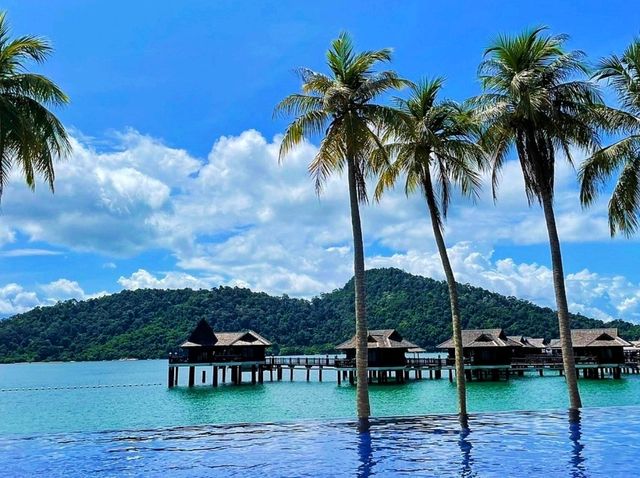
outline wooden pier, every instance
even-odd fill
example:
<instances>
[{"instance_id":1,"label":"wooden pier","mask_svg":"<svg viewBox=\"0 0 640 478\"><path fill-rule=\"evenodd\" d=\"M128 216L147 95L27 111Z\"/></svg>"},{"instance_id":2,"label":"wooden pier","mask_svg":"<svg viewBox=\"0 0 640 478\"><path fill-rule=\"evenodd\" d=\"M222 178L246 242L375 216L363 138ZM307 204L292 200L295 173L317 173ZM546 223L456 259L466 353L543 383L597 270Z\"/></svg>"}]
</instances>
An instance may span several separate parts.
<instances>
[{"instance_id":1,"label":"wooden pier","mask_svg":"<svg viewBox=\"0 0 640 478\"><path fill-rule=\"evenodd\" d=\"M189 386L194 386L198 377L200 384L209 384L214 387L224 383L241 384L245 381L252 384L286 380L293 381L297 370L304 370L305 381L311 381L312 373L320 383L329 371L336 374L338 386L345 382L355 384L355 360L335 357L293 357L267 356L264 361L243 362L224 359L216 362L190 362L178 357L169 357L168 386L172 387L178 384L179 369L187 369ZM465 361L465 373L467 381L478 381L508 379L513 376L522 376L526 373L536 373L542 376L552 374L563 375L562 357L545 355L537 357L515 358L507 365L477 365L468 360ZM406 365L391 367L368 367L368 378L370 383L403 383L408 380L439 379L446 377L452 382L455 378L453 361L448 358L407 358ZM603 379L608 376L618 380L624 374L640 374L640 363L636 360L623 363L601 364L588 357L576 357L576 367L581 377L589 379ZM196 367L200 373L196 378Z\"/></svg>"}]
</instances>

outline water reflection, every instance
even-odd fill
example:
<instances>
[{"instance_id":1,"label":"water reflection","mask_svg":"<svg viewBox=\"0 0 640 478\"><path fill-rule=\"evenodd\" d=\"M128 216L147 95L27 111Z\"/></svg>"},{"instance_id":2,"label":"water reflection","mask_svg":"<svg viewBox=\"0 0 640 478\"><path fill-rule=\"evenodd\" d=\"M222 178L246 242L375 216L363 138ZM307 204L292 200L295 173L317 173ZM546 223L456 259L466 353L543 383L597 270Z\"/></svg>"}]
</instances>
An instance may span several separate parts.
<instances>
[{"instance_id":1,"label":"water reflection","mask_svg":"<svg viewBox=\"0 0 640 478\"><path fill-rule=\"evenodd\" d=\"M460 449L462 458L461 462L460 477L468 477L475 476L472 469L473 460L471 455L471 451L473 447L471 443L468 439L470 432L469 428L463 428L460 432L458 441L458 445Z\"/></svg>"},{"instance_id":2,"label":"water reflection","mask_svg":"<svg viewBox=\"0 0 640 478\"><path fill-rule=\"evenodd\" d=\"M585 459L583 455L584 446L581 442L582 435L581 426L581 416L579 410L571 409L569 412L569 434L571 442L571 451L570 466L571 476L575 478L586 478L587 476L585 469Z\"/></svg>"},{"instance_id":3,"label":"water reflection","mask_svg":"<svg viewBox=\"0 0 640 478\"><path fill-rule=\"evenodd\" d=\"M370 431L358 433L358 451L359 463L357 476L360 478L367 478L371 476L374 464L373 457L372 440Z\"/></svg>"}]
</instances>

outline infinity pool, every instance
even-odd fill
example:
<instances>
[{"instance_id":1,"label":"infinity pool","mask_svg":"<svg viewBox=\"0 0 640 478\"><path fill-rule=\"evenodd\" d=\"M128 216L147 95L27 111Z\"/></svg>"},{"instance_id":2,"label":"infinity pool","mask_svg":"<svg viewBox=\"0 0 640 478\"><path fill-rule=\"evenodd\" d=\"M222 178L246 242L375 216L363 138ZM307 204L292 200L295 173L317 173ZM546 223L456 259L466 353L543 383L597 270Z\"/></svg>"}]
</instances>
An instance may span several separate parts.
<instances>
[{"instance_id":1,"label":"infinity pool","mask_svg":"<svg viewBox=\"0 0 640 478\"><path fill-rule=\"evenodd\" d=\"M166 361L0 365L0 477L119 477L123 476L206 477L458 476L545 477L637 476L640 453L640 375L629 375L620 380L579 380L584 406L580 423L570 425L566 412L566 386L562 377L532 375L499 382L469 382L470 433L461 433L455 417L456 403L455 386L446 379L414 381L401 385L373 385L370 389L372 407L375 418L370 435L359 435L353 426L355 387L334 383L329 373L323 383L305 381L304 374L289 380L259 385L166 388Z\"/></svg>"},{"instance_id":2,"label":"infinity pool","mask_svg":"<svg viewBox=\"0 0 640 478\"><path fill-rule=\"evenodd\" d=\"M108 477L135 476L195 477L204 476L227 477L267 476L274 477L404 476L467 477L550 476L554 477L637 476L637 460L640 455L640 406L584 409L579 423L570 424L566 413L560 411L514 412L473 415L468 433L461 433L454 415L440 415L406 418L389 418L374 420L370 434L359 434L350 421L314 421L184 427L133 431L56 434L0 440L0 475L5 476L46 476L51 477L84 476Z\"/></svg>"}]
</instances>

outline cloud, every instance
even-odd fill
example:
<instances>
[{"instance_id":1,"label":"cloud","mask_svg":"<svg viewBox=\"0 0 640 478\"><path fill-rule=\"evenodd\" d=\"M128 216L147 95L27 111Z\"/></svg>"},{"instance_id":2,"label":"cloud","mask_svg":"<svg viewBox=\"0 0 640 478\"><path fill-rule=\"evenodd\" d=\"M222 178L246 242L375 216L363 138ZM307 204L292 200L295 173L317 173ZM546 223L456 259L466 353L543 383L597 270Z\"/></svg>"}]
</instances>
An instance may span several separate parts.
<instances>
[{"instance_id":1,"label":"cloud","mask_svg":"<svg viewBox=\"0 0 640 478\"><path fill-rule=\"evenodd\" d=\"M114 257L131 256L151 248L160 246L161 238L153 219L155 213L171 210L171 195L179 194L183 185L190 181L190 175L196 173L201 163L182 150L168 147L156 140L131 130L116 136L115 151L99 152L87 144L72 138L73 151L69 159L58 163L56 167L56 191L53 196L44 185L33 192L24 187L20 174L14 175L3 197L3 223L10 225L8 229L0 228L0 245L14 237L16 232L26 235L30 241L41 241L83 252L97 252Z\"/></svg>"},{"instance_id":2,"label":"cloud","mask_svg":"<svg viewBox=\"0 0 640 478\"><path fill-rule=\"evenodd\" d=\"M0 288L0 316L9 316L27 311L35 307L40 306L52 305L60 301L71 299L84 300L104 296L107 292L103 291L92 294L87 294L77 282L63 278L38 286L33 290L29 290L20 284L12 283L6 285Z\"/></svg>"},{"instance_id":3,"label":"cloud","mask_svg":"<svg viewBox=\"0 0 640 478\"><path fill-rule=\"evenodd\" d=\"M219 284L219 281L214 278L198 278L192 275L181 272L166 272L163 277L159 278L144 269L140 269L127 277L121 276L117 281L123 288L132 290L139 289L179 289L183 288L200 289L207 289Z\"/></svg>"},{"instance_id":4,"label":"cloud","mask_svg":"<svg viewBox=\"0 0 640 478\"><path fill-rule=\"evenodd\" d=\"M169 251L175 261L175 269L159 273L143 269L118 279L120 288L207 288L221 284L240 284L271 293L308 297L342 286L352 275L351 228L345 175L331 176L318 198L306 168L317 150L313 144L304 143L279 163L278 158L280 135L270 140L253 130L217 139L207 157L201 159L130 129L114 137L109 151L96 150L88 140L73 139L73 156L57 166L56 194L52 196L44 187L33 194L16 178L9 186L3 208L5 226L0 227L0 247L14 241L17 235L72 251L100 253L106 260L105 268L112 268L111 258L134 257L143 252ZM549 269L545 264L519 263L510 258L493 259L495 246L547 243L547 233L541 209L527 204L518 162L505 163L496 205L486 187L475 203L456 197L445 227L458 280L553 307L554 298ZM377 204L361 205L368 267L395 266L424 276L442 277L439 259L434 250L431 226L423 200L417 195L407 199L399 186ZM620 317L636 319L640 300L629 280L599 275L589 277L573 270L566 278L572 309L600 317ZM610 241L606 219L606 201L602 197L590 210L582 211L578 202L575 173L568 164L557 164L555 209L562 243ZM51 298L64 295L61 283L57 294Z\"/></svg>"},{"instance_id":5,"label":"cloud","mask_svg":"<svg viewBox=\"0 0 640 478\"><path fill-rule=\"evenodd\" d=\"M48 249L32 248L15 248L17 249L12 249L0 251L0 257L19 257L42 256L48 256L59 255L63 252Z\"/></svg>"},{"instance_id":6,"label":"cloud","mask_svg":"<svg viewBox=\"0 0 640 478\"><path fill-rule=\"evenodd\" d=\"M0 288L0 315L6 316L11 315L29 310L41 304L35 292L26 290L21 286L15 283L10 283Z\"/></svg>"}]
</instances>

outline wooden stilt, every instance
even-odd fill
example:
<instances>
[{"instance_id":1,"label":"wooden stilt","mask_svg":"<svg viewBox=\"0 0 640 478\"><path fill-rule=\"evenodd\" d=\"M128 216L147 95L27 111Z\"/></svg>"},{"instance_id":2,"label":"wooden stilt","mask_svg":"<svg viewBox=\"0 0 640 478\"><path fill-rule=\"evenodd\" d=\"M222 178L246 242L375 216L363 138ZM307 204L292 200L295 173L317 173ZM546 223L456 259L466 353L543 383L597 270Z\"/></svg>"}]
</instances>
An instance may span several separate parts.
<instances>
[{"instance_id":1,"label":"wooden stilt","mask_svg":"<svg viewBox=\"0 0 640 478\"><path fill-rule=\"evenodd\" d=\"M310 380L310 376L311 366L306 366L306 381L309 382Z\"/></svg>"},{"instance_id":2,"label":"wooden stilt","mask_svg":"<svg viewBox=\"0 0 640 478\"><path fill-rule=\"evenodd\" d=\"M273 365L272 365L269 370L270 374L270 381L273 382Z\"/></svg>"},{"instance_id":3,"label":"wooden stilt","mask_svg":"<svg viewBox=\"0 0 640 478\"><path fill-rule=\"evenodd\" d=\"M319 382L322 382L323 367L321 366L319 366L319 372L318 376Z\"/></svg>"},{"instance_id":4,"label":"wooden stilt","mask_svg":"<svg viewBox=\"0 0 640 478\"><path fill-rule=\"evenodd\" d=\"M190 366L189 369L189 378L188 385L189 387L193 387L195 383L195 368L194 366Z\"/></svg>"},{"instance_id":5,"label":"wooden stilt","mask_svg":"<svg viewBox=\"0 0 640 478\"><path fill-rule=\"evenodd\" d=\"M175 386L178 386L178 377L179 367L175 367L175 374L174 372L175 378Z\"/></svg>"},{"instance_id":6,"label":"wooden stilt","mask_svg":"<svg viewBox=\"0 0 640 478\"><path fill-rule=\"evenodd\" d=\"M432 380L433 380L433 373L432 369L429 369L429 379Z\"/></svg>"},{"instance_id":7,"label":"wooden stilt","mask_svg":"<svg viewBox=\"0 0 640 478\"><path fill-rule=\"evenodd\" d=\"M290 367L290 381L293 381L294 377L294 367L290 366L289 369Z\"/></svg>"},{"instance_id":8,"label":"wooden stilt","mask_svg":"<svg viewBox=\"0 0 640 478\"><path fill-rule=\"evenodd\" d=\"M540 369L539 372L540 377L543 377L544 376L544 372L543 369Z\"/></svg>"},{"instance_id":9,"label":"wooden stilt","mask_svg":"<svg viewBox=\"0 0 640 478\"><path fill-rule=\"evenodd\" d=\"M237 377L237 383L239 386L242 382L242 370L241 366L236 366L237 373L236 371Z\"/></svg>"},{"instance_id":10,"label":"wooden stilt","mask_svg":"<svg viewBox=\"0 0 640 478\"><path fill-rule=\"evenodd\" d=\"M354 375L353 371L349 371L348 374L349 378L349 382L352 386L353 385L355 381L354 379Z\"/></svg>"},{"instance_id":11,"label":"wooden stilt","mask_svg":"<svg viewBox=\"0 0 640 478\"><path fill-rule=\"evenodd\" d=\"M263 365L259 365L258 368L258 380L260 384L262 384L264 379L264 369Z\"/></svg>"},{"instance_id":12,"label":"wooden stilt","mask_svg":"<svg viewBox=\"0 0 640 478\"><path fill-rule=\"evenodd\" d=\"M338 385L341 385L341 372L339 369L337 372L337 381Z\"/></svg>"},{"instance_id":13,"label":"wooden stilt","mask_svg":"<svg viewBox=\"0 0 640 478\"><path fill-rule=\"evenodd\" d=\"M222 382L225 383L226 381L226 371L227 367L225 366L223 366L221 367L222 371Z\"/></svg>"},{"instance_id":14,"label":"wooden stilt","mask_svg":"<svg viewBox=\"0 0 640 478\"><path fill-rule=\"evenodd\" d=\"M251 381L252 385L255 385L256 383L256 365L252 365L251 370Z\"/></svg>"},{"instance_id":15,"label":"wooden stilt","mask_svg":"<svg viewBox=\"0 0 640 478\"><path fill-rule=\"evenodd\" d=\"M449 378L449 382L453 383L453 371L454 370L450 369L448 371Z\"/></svg>"},{"instance_id":16,"label":"wooden stilt","mask_svg":"<svg viewBox=\"0 0 640 478\"><path fill-rule=\"evenodd\" d=\"M218 385L218 368L217 366L213 366L212 375L213 377L212 381L212 385L213 387L217 387Z\"/></svg>"},{"instance_id":17,"label":"wooden stilt","mask_svg":"<svg viewBox=\"0 0 640 478\"><path fill-rule=\"evenodd\" d=\"M171 388L174 386L174 369L173 367L169 367L168 370L168 387Z\"/></svg>"}]
</instances>

